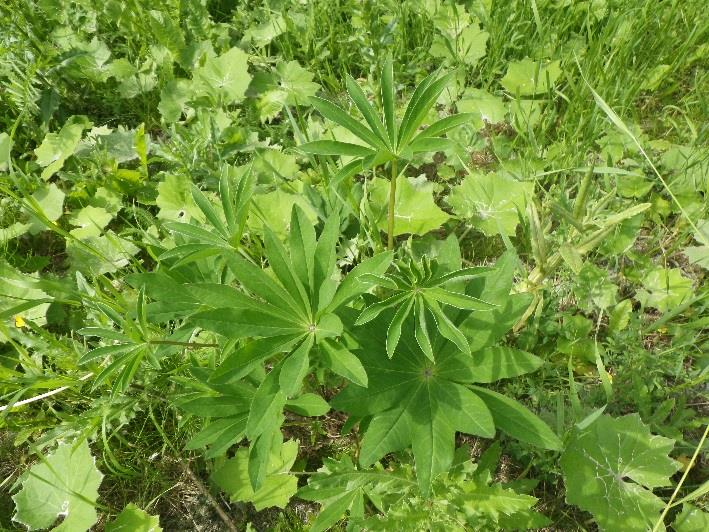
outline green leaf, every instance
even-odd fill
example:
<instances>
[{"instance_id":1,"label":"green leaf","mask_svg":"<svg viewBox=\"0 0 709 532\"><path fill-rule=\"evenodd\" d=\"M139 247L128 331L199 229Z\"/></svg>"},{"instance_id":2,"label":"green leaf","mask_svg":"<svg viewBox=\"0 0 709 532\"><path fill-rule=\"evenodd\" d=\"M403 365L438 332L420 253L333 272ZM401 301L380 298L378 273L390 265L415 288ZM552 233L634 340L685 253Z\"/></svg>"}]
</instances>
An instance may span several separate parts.
<instances>
[{"instance_id":1,"label":"green leaf","mask_svg":"<svg viewBox=\"0 0 709 532\"><path fill-rule=\"evenodd\" d=\"M208 57L203 66L194 69L193 81L197 91L208 94L224 104L230 104L242 101L247 88L252 78L248 73L248 55L238 48L232 48L225 53L217 57Z\"/></svg>"},{"instance_id":2,"label":"green leaf","mask_svg":"<svg viewBox=\"0 0 709 532\"><path fill-rule=\"evenodd\" d=\"M158 109L164 121L168 123L172 123L178 121L182 115L186 104L190 99L194 92L192 84L189 80L181 79L174 79L167 82L160 93L160 102L158 105Z\"/></svg>"},{"instance_id":3,"label":"green leaf","mask_svg":"<svg viewBox=\"0 0 709 532\"><path fill-rule=\"evenodd\" d=\"M159 525L159 517L150 515L132 503L129 503L117 517L114 521L106 524L105 529L106 532L161 532L162 528Z\"/></svg>"},{"instance_id":4,"label":"green leaf","mask_svg":"<svg viewBox=\"0 0 709 532\"><path fill-rule=\"evenodd\" d=\"M485 403L492 413L496 427L515 438L539 447L552 450L559 450L563 447L557 435L539 418L519 403L501 394L473 385L473 390Z\"/></svg>"},{"instance_id":5,"label":"green leaf","mask_svg":"<svg viewBox=\"0 0 709 532\"><path fill-rule=\"evenodd\" d=\"M349 156L364 157L374 155L374 151L366 147L356 144L331 140L318 140L299 145L298 149L306 153L317 155Z\"/></svg>"},{"instance_id":6,"label":"green leaf","mask_svg":"<svg viewBox=\"0 0 709 532\"><path fill-rule=\"evenodd\" d=\"M301 208L294 204L291 216L289 246L290 256L293 269L301 283L308 290L312 299L315 286L314 283L314 258L317 242L314 228Z\"/></svg>"},{"instance_id":7,"label":"green leaf","mask_svg":"<svg viewBox=\"0 0 709 532\"><path fill-rule=\"evenodd\" d=\"M525 59L518 61L509 63L506 74L500 81L503 87L513 95L529 96L546 92L553 87L556 81L561 74L560 61L542 62L537 62L525 57Z\"/></svg>"},{"instance_id":8,"label":"green leaf","mask_svg":"<svg viewBox=\"0 0 709 532\"><path fill-rule=\"evenodd\" d=\"M644 289L638 290L636 297L644 306L656 308L662 312L666 312L677 306L690 297L693 291L692 281L682 275L682 270L678 268L664 269L666 268L656 268L643 277L643 285Z\"/></svg>"},{"instance_id":9,"label":"green leaf","mask_svg":"<svg viewBox=\"0 0 709 532\"><path fill-rule=\"evenodd\" d=\"M336 291L334 296L327 306L327 311L331 312L348 303L369 289L371 286L360 281L361 276L365 274L372 274L381 275L386 271L391 263L393 256L393 252L387 251L365 259L351 270L340 284Z\"/></svg>"},{"instance_id":10,"label":"green leaf","mask_svg":"<svg viewBox=\"0 0 709 532\"><path fill-rule=\"evenodd\" d=\"M433 198L434 183L428 182L425 177L417 178L411 178L401 175L397 179L397 190L395 206L394 236L410 233L421 235L438 228L450 217L436 205ZM374 178L369 188L373 211L378 228L384 232L387 228L387 212L389 189L389 183L386 179Z\"/></svg>"},{"instance_id":11,"label":"green leaf","mask_svg":"<svg viewBox=\"0 0 709 532\"><path fill-rule=\"evenodd\" d=\"M492 310L499 305L486 302L478 298L461 293L451 291L438 287L433 287L423 289L425 297L435 300L442 304L452 306L459 309L469 310L486 311Z\"/></svg>"},{"instance_id":12,"label":"green leaf","mask_svg":"<svg viewBox=\"0 0 709 532\"><path fill-rule=\"evenodd\" d=\"M567 490L566 500L593 514L601 530L647 531L655 524L664 505L663 501L652 493L653 488L671 485L670 477L679 469L679 464L667 456L674 444L673 440L651 434L648 426L643 424L637 413L618 418L603 415L585 429L575 431L560 460Z\"/></svg>"},{"instance_id":13,"label":"green leaf","mask_svg":"<svg viewBox=\"0 0 709 532\"><path fill-rule=\"evenodd\" d=\"M201 222L205 222L205 217L194 201L191 190L192 184L189 178L181 174L168 174L157 186L158 195L156 201L159 211L156 217L166 220L172 220L182 222L189 222L193 218Z\"/></svg>"},{"instance_id":14,"label":"green leaf","mask_svg":"<svg viewBox=\"0 0 709 532\"><path fill-rule=\"evenodd\" d=\"M252 502L257 512L270 507L285 508L289 500L297 492L297 478L293 475L288 474L297 457L298 445L297 441L291 440L273 446L269 452L267 464L267 474L262 484L255 492L252 488L249 475L249 452L247 448L242 448L238 450L235 457L227 461L211 475L211 479L229 495L232 501Z\"/></svg>"},{"instance_id":15,"label":"green leaf","mask_svg":"<svg viewBox=\"0 0 709 532\"><path fill-rule=\"evenodd\" d=\"M28 230L33 233L44 230L48 228L45 222L45 218L50 222L56 221L63 215L64 209L63 210L65 195L53 182L37 190L32 194L32 198L36 204L31 203L30 220L31 224ZM40 216L34 215L36 207Z\"/></svg>"},{"instance_id":16,"label":"green leaf","mask_svg":"<svg viewBox=\"0 0 709 532\"><path fill-rule=\"evenodd\" d=\"M684 503L681 514L677 515L672 525L675 532L703 532L709 529L709 513L706 512L692 505Z\"/></svg>"},{"instance_id":17,"label":"green leaf","mask_svg":"<svg viewBox=\"0 0 709 532\"><path fill-rule=\"evenodd\" d=\"M451 349L437 354L435 365L420 351L410 327L403 331L398 350L398 356L387 362L384 340L385 320L378 320L370 323L362 333L355 336L360 346L355 351L369 377L368 388L350 385L331 401L333 407L357 416L373 416L362 442L360 461L365 466L374 462L386 454L413 445L417 474L422 489L426 490L435 476L445 471L452 462L455 432L460 431L490 438L494 433L493 418L484 403L458 382L457 371L451 369L447 372L441 371L446 365L464 365L469 358Z\"/></svg>"},{"instance_id":18,"label":"green leaf","mask_svg":"<svg viewBox=\"0 0 709 532\"><path fill-rule=\"evenodd\" d=\"M12 519L32 530L47 528L53 525L59 516L64 516L62 522L52 530L59 532L79 532L89 530L97 521L95 503L103 476L96 467L87 442L83 440L79 445L62 444L52 453L33 466L22 478L22 489L12 497L16 507L16 512Z\"/></svg>"},{"instance_id":19,"label":"green leaf","mask_svg":"<svg viewBox=\"0 0 709 532\"><path fill-rule=\"evenodd\" d=\"M279 376L279 380L281 392L287 397L293 395L298 392L307 373L309 368L309 354L314 342L313 335L308 335L302 343L287 357L282 366Z\"/></svg>"},{"instance_id":20,"label":"green leaf","mask_svg":"<svg viewBox=\"0 0 709 532\"><path fill-rule=\"evenodd\" d=\"M524 213L526 206L527 198L531 197L533 190L533 183L523 183L503 175L492 173L486 174L471 174L466 177L461 184L453 188L447 200L456 215L469 220L473 226L479 229L487 236L495 236L502 230L506 236L514 236L519 220L518 212Z\"/></svg>"},{"instance_id":21,"label":"green leaf","mask_svg":"<svg viewBox=\"0 0 709 532\"><path fill-rule=\"evenodd\" d=\"M351 76L347 74L346 79L346 86L349 96L368 124L370 129L381 141L378 147L385 147L391 151L392 147L389 140L388 134L384 127L381 120L377 115L376 111L368 101L366 96L363 91Z\"/></svg>"},{"instance_id":22,"label":"green leaf","mask_svg":"<svg viewBox=\"0 0 709 532\"><path fill-rule=\"evenodd\" d=\"M401 151L409 142L442 92L453 80L455 74L448 74L435 79L435 73L431 76L423 80L416 89L406 109L399 132L398 146Z\"/></svg>"},{"instance_id":23,"label":"green leaf","mask_svg":"<svg viewBox=\"0 0 709 532\"><path fill-rule=\"evenodd\" d=\"M457 107L460 113L468 113L473 115L472 123L477 130L482 129L486 123L492 124L496 124L504 122L507 114L507 109L503 102L503 100L481 89L467 88L461 100L457 102Z\"/></svg>"},{"instance_id":24,"label":"green leaf","mask_svg":"<svg viewBox=\"0 0 709 532\"><path fill-rule=\"evenodd\" d=\"M367 374L359 359L345 347L339 343L329 339L319 344L322 350L321 357L325 365L332 371L359 386L366 387L368 382Z\"/></svg>"},{"instance_id":25,"label":"green leaf","mask_svg":"<svg viewBox=\"0 0 709 532\"><path fill-rule=\"evenodd\" d=\"M497 381L501 379L509 378L533 372L540 368L544 363L542 359L528 352L508 347L500 346L494 346L485 348L473 354L473 364L476 369L473 382L489 383Z\"/></svg>"},{"instance_id":26,"label":"green leaf","mask_svg":"<svg viewBox=\"0 0 709 532\"><path fill-rule=\"evenodd\" d=\"M395 90L393 76L393 63L392 56L389 54L382 69L381 80L381 96L384 118L390 146L396 151L396 148L398 131L395 116Z\"/></svg>"},{"instance_id":27,"label":"green leaf","mask_svg":"<svg viewBox=\"0 0 709 532\"><path fill-rule=\"evenodd\" d=\"M387 149L387 147L383 140L374 132L336 105L327 100L317 97L311 97L310 102L317 111L329 120L343 127L360 139L374 150ZM337 156L337 153L332 154Z\"/></svg>"},{"instance_id":28,"label":"green leaf","mask_svg":"<svg viewBox=\"0 0 709 532\"><path fill-rule=\"evenodd\" d=\"M326 414L330 409L329 404L319 395L312 393L306 393L296 398L288 400L286 404L286 408L302 416L321 416Z\"/></svg>"},{"instance_id":29,"label":"green leaf","mask_svg":"<svg viewBox=\"0 0 709 532\"><path fill-rule=\"evenodd\" d=\"M40 166L45 167L40 177L46 181L59 170L61 169L66 159L72 155L78 147L84 130L91 127L91 123L85 116L72 116L64 125L58 133L47 133L47 134L39 147L35 149L36 161Z\"/></svg>"}]
</instances>

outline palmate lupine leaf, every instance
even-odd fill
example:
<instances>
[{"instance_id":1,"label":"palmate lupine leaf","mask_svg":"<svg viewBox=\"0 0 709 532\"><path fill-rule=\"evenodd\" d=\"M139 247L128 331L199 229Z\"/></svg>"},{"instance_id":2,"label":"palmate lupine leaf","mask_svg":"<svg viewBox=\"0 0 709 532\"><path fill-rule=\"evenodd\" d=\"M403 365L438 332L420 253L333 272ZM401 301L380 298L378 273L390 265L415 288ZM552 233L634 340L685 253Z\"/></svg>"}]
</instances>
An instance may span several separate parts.
<instances>
[{"instance_id":1,"label":"palmate lupine leaf","mask_svg":"<svg viewBox=\"0 0 709 532\"><path fill-rule=\"evenodd\" d=\"M380 78L382 118L377 110L370 103L362 89L351 76L347 76L345 83L349 97L363 118L362 122L325 98L311 97L310 102L323 117L348 130L367 146L328 140L318 140L302 144L297 148L303 152L314 155L351 156L359 158L365 167L401 158L409 159L416 153L437 151L449 147L448 140L439 136L475 117L471 114L461 114L443 118L416 134L440 95L454 78L452 74L442 76L435 72L426 77L416 88L406 108L401 123L397 122L395 114L395 93L392 58L384 63Z\"/></svg>"},{"instance_id":2,"label":"palmate lupine leaf","mask_svg":"<svg viewBox=\"0 0 709 532\"><path fill-rule=\"evenodd\" d=\"M451 272L441 269L437 263L424 257L420 264L412 261L404 265L398 265L398 272L379 276L366 276L362 279L393 291L393 295L364 309L356 320L355 325L363 325L376 318L382 312L391 307L398 307L390 321L387 333L386 351L389 357L393 356L399 341L402 325L413 311L415 322L415 338L422 351L430 360L434 360L433 346L430 338L432 325L437 325L438 332L445 338L456 344L461 351L470 354L470 348L464 335L444 312L440 306L448 306L467 311L490 311L498 305L464 293L446 289L445 284L456 282L465 284L472 279L490 272L490 268L466 268Z\"/></svg>"}]
</instances>

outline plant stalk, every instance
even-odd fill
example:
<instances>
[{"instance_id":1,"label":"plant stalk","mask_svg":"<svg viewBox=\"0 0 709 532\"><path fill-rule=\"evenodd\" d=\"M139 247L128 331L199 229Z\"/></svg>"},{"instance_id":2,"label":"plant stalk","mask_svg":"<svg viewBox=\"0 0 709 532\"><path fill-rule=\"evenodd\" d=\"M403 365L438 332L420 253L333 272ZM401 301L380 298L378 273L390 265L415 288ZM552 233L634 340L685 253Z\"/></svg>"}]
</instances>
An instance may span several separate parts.
<instances>
[{"instance_id":1,"label":"plant stalk","mask_svg":"<svg viewBox=\"0 0 709 532\"><path fill-rule=\"evenodd\" d=\"M394 227L395 209L396 185L398 174L398 166L397 161L395 158L391 164L391 174L388 209L388 249L393 251L394 245Z\"/></svg>"}]
</instances>

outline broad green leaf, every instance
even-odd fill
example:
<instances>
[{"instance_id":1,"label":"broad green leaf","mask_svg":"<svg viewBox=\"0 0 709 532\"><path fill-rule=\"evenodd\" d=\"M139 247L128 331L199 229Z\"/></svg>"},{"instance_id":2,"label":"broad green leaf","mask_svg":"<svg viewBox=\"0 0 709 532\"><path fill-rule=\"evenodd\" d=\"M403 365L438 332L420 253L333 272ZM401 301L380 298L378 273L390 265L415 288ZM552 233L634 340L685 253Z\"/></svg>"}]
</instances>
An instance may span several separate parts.
<instances>
[{"instance_id":1,"label":"broad green leaf","mask_svg":"<svg viewBox=\"0 0 709 532\"><path fill-rule=\"evenodd\" d=\"M194 70L193 80L196 90L210 95L219 101L228 104L239 102L243 99L247 88L251 80L251 76L248 72L248 55L238 48L232 48L218 57L208 57L204 65Z\"/></svg>"},{"instance_id":2,"label":"broad green leaf","mask_svg":"<svg viewBox=\"0 0 709 532\"><path fill-rule=\"evenodd\" d=\"M580 308L590 311L597 308L605 310L616 303L618 287L610 281L608 271L600 268L591 263L586 263L577 274L573 291Z\"/></svg>"},{"instance_id":3,"label":"broad green leaf","mask_svg":"<svg viewBox=\"0 0 709 532\"><path fill-rule=\"evenodd\" d=\"M252 488L248 472L249 454L248 449L242 447L237 451L236 456L225 463L211 475L211 479L227 493L232 501L252 502L257 512L270 507L285 508L289 500L297 492L297 478L293 475L288 474L297 457L298 445L296 441L291 440L273 447L268 455L267 474L262 484L255 492Z\"/></svg>"},{"instance_id":4,"label":"broad green leaf","mask_svg":"<svg viewBox=\"0 0 709 532\"><path fill-rule=\"evenodd\" d=\"M30 214L30 226L29 231L33 233L48 229L44 221L44 218L51 222L58 220L64 212L63 208L64 204L65 194L53 183L44 186L33 193L32 197L38 207L40 217L33 215L35 205L32 205L32 210Z\"/></svg>"},{"instance_id":5,"label":"broad green leaf","mask_svg":"<svg viewBox=\"0 0 709 532\"><path fill-rule=\"evenodd\" d=\"M553 88L556 81L561 74L560 61L542 62L537 62L525 57L523 60L509 63L506 74L500 81L503 87L513 95L529 96L547 92L549 88Z\"/></svg>"},{"instance_id":6,"label":"broad green leaf","mask_svg":"<svg viewBox=\"0 0 709 532\"><path fill-rule=\"evenodd\" d=\"M194 201L191 191L191 181L185 176L181 174L168 174L157 186L158 195L156 201L159 211L156 217L166 220L173 220L187 223L193 218L200 222L205 222L205 217Z\"/></svg>"},{"instance_id":7,"label":"broad green leaf","mask_svg":"<svg viewBox=\"0 0 709 532\"><path fill-rule=\"evenodd\" d=\"M652 493L653 488L671 485L670 477L678 470L679 464L667 456L674 444L673 440L651 434L648 426L644 425L637 413L616 418L603 415L585 429L575 431L562 456L560 462L565 480L567 501L593 514L601 530L645 531L653 527L664 505L663 501Z\"/></svg>"},{"instance_id":8,"label":"broad green leaf","mask_svg":"<svg viewBox=\"0 0 709 532\"><path fill-rule=\"evenodd\" d=\"M709 529L709 513L706 512L692 505L685 503L682 508L682 512L676 516L672 526L675 532L703 532Z\"/></svg>"},{"instance_id":9,"label":"broad green leaf","mask_svg":"<svg viewBox=\"0 0 709 532\"><path fill-rule=\"evenodd\" d=\"M457 102L457 108L462 113L468 113L473 115L472 124L478 130L484 127L485 123L496 124L504 122L507 114L507 109L501 99L481 89L469 88L464 93L462 99Z\"/></svg>"},{"instance_id":10,"label":"broad green leaf","mask_svg":"<svg viewBox=\"0 0 709 532\"><path fill-rule=\"evenodd\" d=\"M59 170L61 169L67 158L71 156L79 145L83 131L91 127L91 124L85 116L72 116L64 125L58 133L47 133L41 145L35 149L36 161L40 166L45 167L40 177L46 181Z\"/></svg>"},{"instance_id":11,"label":"broad green leaf","mask_svg":"<svg viewBox=\"0 0 709 532\"><path fill-rule=\"evenodd\" d=\"M461 62L470 67L474 67L482 57L486 56L486 45L489 35L488 33L482 30L477 22L473 22L465 26L453 39L443 35L435 36L431 50L431 54L435 57L442 58L454 63Z\"/></svg>"},{"instance_id":12,"label":"broad green leaf","mask_svg":"<svg viewBox=\"0 0 709 532\"><path fill-rule=\"evenodd\" d=\"M194 89L190 81L183 79L172 79L163 88L160 93L160 102L158 105L158 109L164 121L168 123L172 123L178 121L181 117L187 103L193 95Z\"/></svg>"},{"instance_id":13,"label":"broad green leaf","mask_svg":"<svg viewBox=\"0 0 709 532\"><path fill-rule=\"evenodd\" d=\"M82 240L90 249L71 240L67 240L67 252L73 268L91 275L96 275L114 272L126 266L133 260L133 256L138 253L139 249L132 241L117 235L109 228L103 235L96 237L89 237Z\"/></svg>"},{"instance_id":14,"label":"broad green leaf","mask_svg":"<svg viewBox=\"0 0 709 532\"><path fill-rule=\"evenodd\" d=\"M502 230L506 236L514 236L519 220L518 212L524 213L527 201L533 191L533 184L520 182L501 174L490 173L468 175L461 184L453 188L447 200L454 213L462 218L469 220L473 226L479 229L487 236L497 235Z\"/></svg>"},{"instance_id":15,"label":"broad green leaf","mask_svg":"<svg viewBox=\"0 0 709 532\"><path fill-rule=\"evenodd\" d=\"M678 268L667 269L663 268L656 268L649 272L643 279L643 289L637 291L636 297L644 306L656 308L662 312L667 312L687 299L692 295L693 289L691 279L687 278L682 275L682 270Z\"/></svg>"},{"instance_id":16,"label":"broad green leaf","mask_svg":"<svg viewBox=\"0 0 709 532\"><path fill-rule=\"evenodd\" d=\"M32 530L50 528L61 515L64 519L53 530L59 532L82 532L90 529L97 521L95 506L98 496L98 492L103 476L96 467L87 442L83 440L79 445L61 444L55 451L33 466L22 478L22 489L12 497L16 507L16 512L12 519Z\"/></svg>"},{"instance_id":17,"label":"broad green leaf","mask_svg":"<svg viewBox=\"0 0 709 532\"><path fill-rule=\"evenodd\" d=\"M394 234L398 235L410 233L421 235L438 228L450 217L436 205L433 198L434 184L423 178L411 178L401 175L397 179L397 188L395 208ZM387 230L387 210L389 190L389 182L380 178L375 178L369 187L372 207L377 225L383 232Z\"/></svg>"},{"instance_id":18,"label":"broad green leaf","mask_svg":"<svg viewBox=\"0 0 709 532\"><path fill-rule=\"evenodd\" d=\"M546 449L559 450L563 447L557 435L539 418L519 403L501 394L473 385L472 390L485 402L492 413L496 427L511 436L525 442Z\"/></svg>"},{"instance_id":19,"label":"broad green leaf","mask_svg":"<svg viewBox=\"0 0 709 532\"><path fill-rule=\"evenodd\" d=\"M162 528L159 525L159 517L148 514L133 503L129 503L117 517L114 521L107 523L105 527L106 532L161 532Z\"/></svg>"},{"instance_id":20,"label":"broad green leaf","mask_svg":"<svg viewBox=\"0 0 709 532\"><path fill-rule=\"evenodd\" d=\"M17 270L3 260L0 260L0 313L6 314L11 313L7 317L21 316L25 321L31 321L40 326L46 324L46 314L51 300L48 294L38 287L38 278L34 275L29 275ZM4 331L4 327L0 327L0 342L8 339ZM23 304L29 305L21 310L12 310Z\"/></svg>"},{"instance_id":21,"label":"broad green leaf","mask_svg":"<svg viewBox=\"0 0 709 532\"><path fill-rule=\"evenodd\" d=\"M288 227L293 205L298 204L303 210L311 222L315 224L317 220L317 216L313 208L303 194L291 194L280 189L264 194L256 194L253 198L253 206L249 214L248 224L251 229L261 230L265 224L280 237L284 239L288 232Z\"/></svg>"},{"instance_id":22,"label":"broad green leaf","mask_svg":"<svg viewBox=\"0 0 709 532\"><path fill-rule=\"evenodd\" d=\"M362 442L360 461L365 466L374 462L386 454L413 445L418 479L425 491L435 476L445 471L452 461L455 431L461 431L491 438L494 432L493 418L484 403L475 397L473 393L450 377L453 371L443 374L438 371L439 365L452 361L463 366L469 358L453 350L436 354L435 366L421 351L409 327L402 333L398 355L388 362L383 338L387 320L378 320L370 323L356 338L361 345L354 352L361 361L369 377L368 388L350 385L331 401L334 407L356 416L373 416Z\"/></svg>"},{"instance_id":23,"label":"broad green leaf","mask_svg":"<svg viewBox=\"0 0 709 532\"><path fill-rule=\"evenodd\" d=\"M71 234L80 239L93 236L99 237L103 230L113 218L113 214L109 213L105 208L100 207L96 207L89 205L76 212L69 220L72 225L76 226L76 229L70 230Z\"/></svg>"}]
</instances>

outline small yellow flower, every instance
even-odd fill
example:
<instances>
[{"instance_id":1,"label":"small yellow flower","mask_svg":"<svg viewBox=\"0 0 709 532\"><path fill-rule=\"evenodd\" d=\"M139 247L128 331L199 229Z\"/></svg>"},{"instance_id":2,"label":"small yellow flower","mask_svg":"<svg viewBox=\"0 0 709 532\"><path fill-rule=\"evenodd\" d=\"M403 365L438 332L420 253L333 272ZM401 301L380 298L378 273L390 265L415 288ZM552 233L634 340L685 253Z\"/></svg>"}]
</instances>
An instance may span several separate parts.
<instances>
[{"instance_id":1,"label":"small yellow flower","mask_svg":"<svg viewBox=\"0 0 709 532\"><path fill-rule=\"evenodd\" d=\"M22 328L22 327L26 326L26 322L23 318L22 316L18 315L16 316L15 317L15 327L18 328Z\"/></svg>"}]
</instances>

